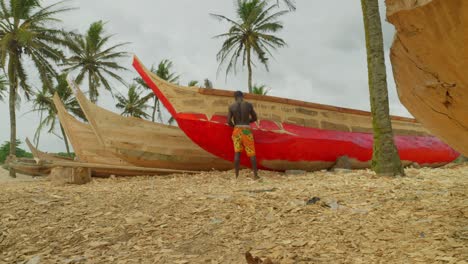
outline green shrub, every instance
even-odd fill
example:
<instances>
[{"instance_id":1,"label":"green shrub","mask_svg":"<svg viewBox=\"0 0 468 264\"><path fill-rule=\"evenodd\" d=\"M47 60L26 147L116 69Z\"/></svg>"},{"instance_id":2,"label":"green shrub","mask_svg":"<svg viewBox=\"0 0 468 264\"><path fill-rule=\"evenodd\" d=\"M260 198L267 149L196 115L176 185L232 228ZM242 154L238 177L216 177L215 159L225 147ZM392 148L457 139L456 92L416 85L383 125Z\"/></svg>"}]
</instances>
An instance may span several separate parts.
<instances>
[{"instance_id":1,"label":"green shrub","mask_svg":"<svg viewBox=\"0 0 468 264\"><path fill-rule=\"evenodd\" d=\"M0 147L0 164L3 164L8 156L10 152L10 142L8 141L4 142ZM16 146L16 157L23 158L32 158L33 156L31 153L27 152L23 149L20 148L21 142L18 140L17 139Z\"/></svg>"}]
</instances>

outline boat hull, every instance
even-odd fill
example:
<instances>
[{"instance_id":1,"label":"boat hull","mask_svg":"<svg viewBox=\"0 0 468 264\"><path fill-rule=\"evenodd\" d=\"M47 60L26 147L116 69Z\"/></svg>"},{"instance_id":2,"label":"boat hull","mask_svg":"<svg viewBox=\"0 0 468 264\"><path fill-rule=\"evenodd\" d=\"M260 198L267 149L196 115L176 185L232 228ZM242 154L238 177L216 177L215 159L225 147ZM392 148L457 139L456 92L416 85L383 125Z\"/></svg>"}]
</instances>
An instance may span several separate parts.
<instances>
[{"instance_id":1,"label":"boat hull","mask_svg":"<svg viewBox=\"0 0 468 264\"><path fill-rule=\"evenodd\" d=\"M373 138L370 114L359 110L347 109L269 97L261 97L248 95L259 113L260 121L251 125L255 141L258 162L261 169L278 170L298 169L313 170L329 168L335 164L336 160L343 156L350 158L353 167L358 168L369 167L372 156ZM226 111L229 103L232 99L232 92L209 90L197 90L186 87L182 88L165 82L152 75L135 57L134 66L146 82L153 90L177 121L180 127L193 141L206 150L221 158L232 161L234 154L231 138L232 128L227 125ZM428 133L415 120L401 117L392 117L395 131L401 134L394 137L401 159L406 163L416 162L426 166L439 166L455 160L460 155L447 145ZM248 159L243 153L241 162L244 166L251 166Z\"/></svg>"},{"instance_id":2,"label":"boat hull","mask_svg":"<svg viewBox=\"0 0 468 264\"><path fill-rule=\"evenodd\" d=\"M71 83L69 84L75 88L76 97L92 128L95 136L101 145L110 150L121 159L126 162L135 166L154 168L161 168L179 170L201 171L218 170L228 170L232 168L232 164L213 155L205 151L194 143L177 127L164 125L133 117L124 117L99 107L88 100L75 84Z\"/></svg>"},{"instance_id":3,"label":"boat hull","mask_svg":"<svg viewBox=\"0 0 468 264\"><path fill-rule=\"evenodd\" d=\"M432 133L461 153L468 157L468 79L466 73L468 69L468 51L466 47L468 42L468 1L462 0L427 0L421 1L387 0L387 20L395 26L397 32L392 46L390 56L393 68L393 73L400 101L408 110L415 117Z\"/></svg>"}]
</instances>

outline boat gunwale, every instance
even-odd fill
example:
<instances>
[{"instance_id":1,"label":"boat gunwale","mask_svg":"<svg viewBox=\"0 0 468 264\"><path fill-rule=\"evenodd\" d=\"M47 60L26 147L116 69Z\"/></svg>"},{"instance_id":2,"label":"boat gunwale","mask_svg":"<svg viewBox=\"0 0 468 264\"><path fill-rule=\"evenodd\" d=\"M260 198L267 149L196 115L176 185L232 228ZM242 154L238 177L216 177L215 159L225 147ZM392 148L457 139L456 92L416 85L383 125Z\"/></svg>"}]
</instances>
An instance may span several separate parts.
<instances>
[{"instance_id":1,"label":"boat gunwale","mask_svg":"<svg viewBox=\"0 0 468 264\"><path fill-rule=\"evenodd\" d=\"M264 95L260 95L245 93L244 95L245 99L251 99L259 101L282 104L288 105L329 111L347 114L351 114L365 116L372 118L371 112L362 110L334 106L309 102L286 98ZM159 81L169 86L190 91L197 92L202 95L225 97L234 97L234 91L211 88L197 88L179 85L168 82L160 78L148 70L137 56L135 54L133 64L144 71L149 79L155 78ZM410 123L419 123L416 119L407 117L390 115L391 119L395 121L400 121ZM170 101L163 95L164 99L168 101L169 105L165 105L169 112L173 111L176 115L186 112L177 112ZM153 82L153 83L159 91L159 88L156 83Z\"/></svg>"}]
</instances>

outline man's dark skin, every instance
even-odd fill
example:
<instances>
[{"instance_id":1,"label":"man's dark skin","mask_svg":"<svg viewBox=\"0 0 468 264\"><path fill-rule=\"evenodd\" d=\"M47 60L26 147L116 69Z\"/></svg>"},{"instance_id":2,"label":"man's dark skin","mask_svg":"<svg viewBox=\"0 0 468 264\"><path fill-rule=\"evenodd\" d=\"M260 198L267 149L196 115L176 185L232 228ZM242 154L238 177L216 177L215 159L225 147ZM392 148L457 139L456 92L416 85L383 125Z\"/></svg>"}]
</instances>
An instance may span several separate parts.
<instances>
[{"instance_id":1,"label":"man's dark skin","mask_svg":"<svg viewBox=\"0 0 468 264\"><path fill-rule=\"evenodd\" d=\"M235 100L236 102L229 106L228 117L228 123L231 127L240 126L249 126L253 122L257 122L257 115L254 109L252 104L248 102L243 100L243 96L242 92L238 91L234 93ZM236 151L234 160L236 179L239 175L240 159L241 153ZM253 156L250 158L255 179L259 179L257 169L257 165L256 156Z\"/></svg>"}]
</instances>

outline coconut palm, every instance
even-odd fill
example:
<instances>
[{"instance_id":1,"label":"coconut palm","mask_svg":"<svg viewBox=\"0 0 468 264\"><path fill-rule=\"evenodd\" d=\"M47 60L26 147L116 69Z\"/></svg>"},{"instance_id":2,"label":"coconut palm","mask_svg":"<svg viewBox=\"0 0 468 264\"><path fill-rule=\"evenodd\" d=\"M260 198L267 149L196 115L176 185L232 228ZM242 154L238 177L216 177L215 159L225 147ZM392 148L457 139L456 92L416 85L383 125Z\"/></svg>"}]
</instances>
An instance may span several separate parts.
<instances>
[{"instance_id":1,"label":"coconut palm","mask_svg":"<svg viewBox=\"0 0 468 264\"><path fill-rule=\"evenodd\" d=\"M403 175L404 171L394 142L390 115L389 110L388 91L387 87L383 40L378 0L361 0L366 37L367 57L369 81L370 100L373 123L374 139L372 164L372 168L377 174L384 175Z\"/></svg>"},{"instance_id":2,"label":"coconut palm","mask_svg":"<svg viewBox=\"0 0 468 264\"><path fill-rule=\"evenodd\" d=\"M150 71L155 74L160 78L169 82L175 83L179 80L180 76L175 73L172 68L173 66L172 60L164 59L159 63L157 68L154 67L154 64L151 68ZM146 96L150 96L150 98L153 98L152 116L152 121L155 122L155 115L158 111L158 119L163 123L160 108L159 100L152 90L140 76L134 79L137 83L149 90L149 94Z\"/></svg>"},{"instance_id":3,"label":"coconut palm","mask_svg":"<svg viewBox=\"0 0 468 264\"><path fill-rule=\"evenodd\" d=\"M204 88L211 89L213 88L213 85L211 81L207 78L204 80Z\"/></svg>"},{"instance_id":4,"label":"coconut palm","mask_svg":"<svg viewBox=\"0 0 468 264\"><path fill-rule=\"evenodd\" d=\"M38 143L41 131L47 128L47 132L55 134L58 123L61 133L61 137L64 141L64 142L68 156L71 156L69 145L63 126L59 123L57 110L53 102L53 97L56 93L60 98L66 110L85 121L85 117L72 91L68 86L65 73L61 75L57 77L55 87L51 89L44 89L36 93L33 102L33 111L40 112L41 114L41 120L35 134L34 140Z\"/></svg>"},{"instance_id":5,"label":"coconut palm","mask_svg":"<svg viewBox=\"0 0 468 264\"><path fill-rule=\"evenodd\" d=\"M7 90L8 86L8 82L4 75L0 75L0 101L4 101L5 95L5 91Z\"/></svg>"},{"instance_id":6,"label":"coconut palm","mask_svg":"<svg viewBox=\"0 0 468 264\"><path fill-rule=\"evenodd\" d=\"M190 87L194 87L198 86L199 82L195 80L191 80L190 82L189 80L188 86Z\"/></svg>"},{"instance_id":7,"label":"coconut palm","mask_svg":"<svg viewBox=\"0 0 468 264\"><path fill-rule=\"evenodd\" d=\"M190 81L188 84L189 87L194 87L192 86L198 87L210 89L214 87L213 86L212 82L208 79L206 77L203 82L203 86L201 86L199 85L199 81L195 80Z\"/></svg>"},{"instance_id":8,"label":"coconut palm","mask_svg":"<svg viewBox=\"0 0 468 264\"><path fill-rule=\"evenodd\" d=\"M99 88L102 86L107 90L112 93L113 90L109 81L109 77L125 84L125 82L118 72L128 69L119 65L116 60L127 57L129 53L118 50L129 43L119 43L114 45L109 43L113 35L106 35L104 24L101 20L91 24L85 36L77 35L68 38L72 44L70 48L72 54L65 62L65 72L70 72L77 71L76 81L79 85L87 77L90 100L96 104L99 96Z\"/></svg>"},{"instance_id":9,"label":"coconut palm","mask_svg":"<svg viewBox=\"0 0 468 264\"><path fill-rule=\"evenodd\" d=\"M143 91L140 91L138 84L130 84L126 97L122 95L115 95L118 102L116 105L117 108L123 110L121 114L123 116L130 116L140 118L149 118L150 116L145 112L149 107L146 103L152 96L142 96Z\"/></svg>"},{"instance_id":10,"label":"coconut palm","mask_svg":"<svg viewBox=\"0 0 468 264\"><path fill-rule=\"evenodd\" d=\"M19 88L23 91L28 99L32 92L32 90L29 84L25 64L31 65L33 68L27 67L38 74L40 81L45 89L50 89L53 85L53 80L56 75L55 63L61 62L64 58L64 54L60 48L66 45L65 36L67 33L53 25L60 21L56 16L72 9L64 6L62 2L42 7L39 0L9 0L11 1L0 0L0 34L1 66L6 71L9 83L10 139L11 149L11 155L14 155L16 136L16 118L15 105L17 101L18 93ZM10 169L10 176L15 177L15 171Z\"/></svg>"},{"instance_id":11,"label":"coconut palm","mask_svg":"<svg viewBox=\"0 0 468 264\"><path fill-rule=\"evenodd\" d=\"M295 0L282 0L282 2L284 2L289 9L289 10L293 11L296 10ZM280 0L277 0L276 2L278 6L280 1Z\"/></svg>"},{"instance_id":12,"label":"coconut palm","mask_svg":"<svg viewBox=\"0 0 468 264\"><path fill-rule=\"evenodd\" d=\"M252 91L252 67L254 64L252 57L256 57L261 64L268 70L268 60L272 55L271 51L286 45L284 40L273 35L282 29L283 25L278 19L289 11L285 11L273 12L277 5L268 6L268 2L257 0L237 0L237 20L228 18L222 15L210 14L219 20L228 22L230 27L227 33L221 34L214 37L217 38L222 38L224 41L220 50L217 54L217 59L220 63L218 71L225 62L226 64L226 77L233 70L235 74L239 58L242 58L242 66L247 65L248 73L248 87L250 94Z\"/></svg>"},{"instance_id":13,"label":"coconut palm","mask_svg":"<svg viewBox=\"0 0 468 264\"><path fill-rule=\"evenodd\" d=\"M254 94L263 95L267 95L269 93L270 89L265 86L267 85L259 85L255 84L253 87L253 89L252 93Z\"/></svg>"}]
</instances>

